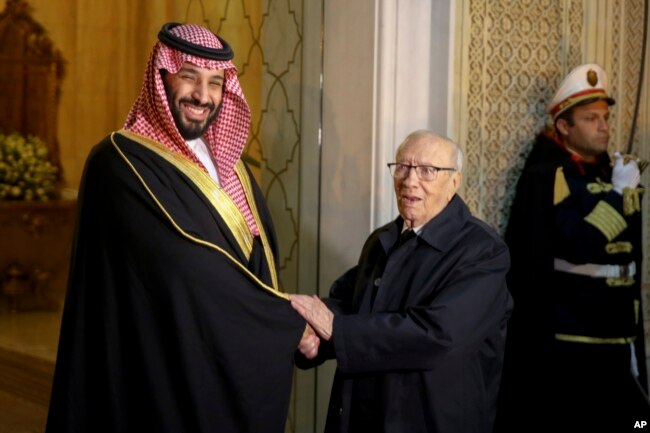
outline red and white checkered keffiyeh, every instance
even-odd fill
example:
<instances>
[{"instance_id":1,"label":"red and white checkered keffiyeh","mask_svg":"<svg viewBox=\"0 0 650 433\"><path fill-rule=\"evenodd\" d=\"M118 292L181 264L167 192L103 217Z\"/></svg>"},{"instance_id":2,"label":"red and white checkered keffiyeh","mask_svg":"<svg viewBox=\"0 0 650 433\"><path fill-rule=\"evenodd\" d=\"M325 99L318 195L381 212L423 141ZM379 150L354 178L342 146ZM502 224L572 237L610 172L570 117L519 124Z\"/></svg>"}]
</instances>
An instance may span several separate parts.
<instances>
[{"instance_id":1,"label":"red and white checkered keffiyeh","mask_svg":"<svg viewBox=\"0 0 650 433\"><path fill-rule=\"evenodd\" d=\"M224 69L225 81L221 109L217 117L207 129L204 137L213 156L221 185L237 205L244 216L252 233L258 235L259 231L234 168L236 163L240 158L247 140L251 119L250 110L239 83L235 66L231 61L224 61L202 58L171 48L159 41L154 47L149 59L141 92L128 114L124 128L138 134L148 137L185 156L207 171L206 169L186 143L176 126L170 110L162 78L159 70L164 69L172 73L177 73L185 61L202 68L211 70ZM175 26L170 31L176 36L200 46L220 49L222 45L215 35L206 28L191 24Z\"/></svg>"}]
</instances>

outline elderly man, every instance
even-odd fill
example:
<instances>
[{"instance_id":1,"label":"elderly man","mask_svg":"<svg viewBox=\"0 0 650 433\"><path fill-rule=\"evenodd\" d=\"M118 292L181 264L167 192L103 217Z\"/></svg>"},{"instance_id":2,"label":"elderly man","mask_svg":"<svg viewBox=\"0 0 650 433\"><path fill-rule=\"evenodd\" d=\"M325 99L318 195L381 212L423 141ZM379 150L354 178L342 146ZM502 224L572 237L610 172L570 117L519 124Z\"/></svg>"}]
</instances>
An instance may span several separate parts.
<instances>
[{"instance_id":1,"label":"elderly man","mask_svg":"<svg viewBox=\"0 0 650 433\"><path fill-rule=\"evenodd\" d=\"M241 159L250 126L250 112L239 84L228 43L201 26L170 23L163 26L149 60L141 93L130 111L123 129L113 133L95 146L87 161L80 194L78 224L46 432L283 432L290 398L294 354L306 323L291 307L286 295L279 291L277 272L277 245L270 216L259 188Z\"/></svg>"},{"instance_id":2,"label":"elderly man","mask_svg":"<svg viewBox=\"0 0 650 433\"><path fill-rule=\"evenodd\" d=\"M472 215L456 192L461 182L462 152L452 141L428 131L415 131L398 148L395 163L389 164L400 215L396 220L374 231L364 245L357 266L343 274L333 285L326 305L316 297L290 295L292 304L318 334L302 340L297 356L297 364L301 369L316 365L329 358L336 358L337 369L331 396L326 432L423 432L486 433L492 430L500 381L507 320L511 309L511 299L505 283L505 275L509 268L509 254L506 245L492 229Z\"/></svg>"},{"instance_id":3,"label":"elderly man","mask_svg":"<svg viewBox=\"0 0 650 433\"><path fill-rule=\"evenodd\" d=\"M609 93L605 71L597 64L584 64L573 69L564 79L547 107L552 122L550 127L538 135L519 180L505 237L513 257L508 279L515 303L509 331L498 425L499 431L508 432L521 428L523 422L535 420L542 431L555 431L560 423L568 431L627 431L639 420L650 420L650 409L644 396L646 386L644 338L640 288L641 254L640 172L637 162L615 153L612 161L608 153L610 107L615 102Z\"/></svg>"}]
</instances>

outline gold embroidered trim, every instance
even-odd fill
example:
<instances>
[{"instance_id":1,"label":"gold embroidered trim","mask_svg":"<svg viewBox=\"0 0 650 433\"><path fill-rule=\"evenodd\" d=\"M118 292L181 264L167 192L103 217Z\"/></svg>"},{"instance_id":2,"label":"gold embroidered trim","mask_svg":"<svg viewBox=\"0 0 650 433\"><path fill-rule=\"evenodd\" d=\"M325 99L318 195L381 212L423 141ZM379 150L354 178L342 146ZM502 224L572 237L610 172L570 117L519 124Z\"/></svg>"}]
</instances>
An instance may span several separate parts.
<instances>
[{"instance_id":1,"label":"gold embroidered trim","mask_svg":"<svg viewBox=\"0 0 650 433\"><path fill-rule=\"evenodd\" d=\"M598 177L597 182L594 182L587 184L587 189L590 193L594 194L598 194L611 191L613 187L611 183L606 183L601 180Z\"/></svg>"},{"instance_id":2,"label":"gold embroidered trim","mask_svg":"<svg viewBox=\"0 0 650 433\"><path fill-rule=\"evenodd\" d=\"M612 278L612 277L606 279L606 284L611 287L617 287L630 286L634 284L635 282L634 277L629 276L627 277Z\"/></svg>"},{"instance_id":3,"label":"gold embroidered trim","mask_svg":"<svg viewBox=\"0 0 650 433\"><path fill-rule=\"evenodd\" d=\"M233 235L247 260L250 258L253 242L253 236L245 220L238 207L227 193L204 171L194 163L180 154L171 151L164 146L150 139L126 130L121 130L117 132L144 146L160 156L176 167L188 177L199 189L222 217Z\"/></svg>"},{"instance_id":4,"label":"gold embroidered trim","mask_svg":"<svg viewBox=\"0 0 650 433\"><path fill-rule=\"evenodd\" d=\"M605 249L608 254L630 253L634 250L631 242L626 242L620 241L622 242L615 242L606 244Z\"/></svg>"},{"instance_id":5,"label":"gold embroidered trim","mask_svg":"<svg viewBox=\"0 0 650 433\"><path fill-rule=\"evenodd\" d=\"M616 209L604 201L599 201L590 214L585 217L584 220L591 224L603 233L610 242L612 240L628 227L624 218L620 215Z\"/></svg>"},{"instance_id":6,"label":"gold embroidered trim","mask_svg":"<svg viewBox=\"0 0 650 433\"><path fill-rule=\"evenodd\" d=\"M640 300L635 299L634 302L635 323L636 324L640 323L639 322L639 316L640 304Z\"/></svg>"},{"instance_id":7,"label":"gold embroidered trim","mask_svg":"<svg viewBox=\"0 0 650 433\"><path fill-rule=\"evenodd\" d=\"M239 261L222 248L217 245L198 238L184 231L175 221L171 215L164 207L155 195L150 189L147 184L137 170L115 142L114 138L115 132L111 134L111 142L118 153L134 173L153 200L177 231L184 237L200 245L216 250L222 254L239 268L242 272L248 276L263 289L277 296L287 300L289 299L288 294L281 292L274 287L269 286L262 281ZM133 134L124 130L120 130L119 133L129 137L134 136L141 139L145 138ZM137 142L142 144L141 141L135 140Z\"/></svg>"},{"instance_id":8,"label":"gold embroidered trim","mask_svg":"<svg viewBox=\"0 0 650 433\"><path fill-rule=\"evenodd\" d=\"M570 191L565 177L563 171L563 167L558 167L556 171L555 177L554 190L554 200L553 204L556 205L560 203L570 195Z\"/></svg>"},{"instance_id":9,"label":"gold embroidered trim","mask_svg":"<svg viewBox=\"0 0 650 433\"><path fill-rule=\"evenodd\" d=\"M643 188L631 188L625 187L623 190L623 209L624 215L628 216L641 211L640 196L643 192Z\"/></svg>"},{"instance_id":10,"label":"gold embroidered trim","mask_svg":"<svg viewBox=\"0 0 650 433\"><path fill-rule=\"evenodd\" d=\"M251 182L243 162L240 159L235 166L235 170L240 180L246 197L260 233L260 237L262 242L265 255L271 276L273 287L279 292L279 286L274 257L267 237L262 224L260 220L259 215L254 198L252 186Z\"/></svg>"},{"instance_id":11,"label":"gold embroidered trim","mask_svg":"<svg viewBox=\"0 0 650 433\"><path fill-rule=\"evenodd\" d=\"M579 343L598 344L628 344L636 340L636 336L630 337L608 338L603 338L583 336L563 334L555 333L555 339L562 341Z\"/></svg>"}]
</instances>

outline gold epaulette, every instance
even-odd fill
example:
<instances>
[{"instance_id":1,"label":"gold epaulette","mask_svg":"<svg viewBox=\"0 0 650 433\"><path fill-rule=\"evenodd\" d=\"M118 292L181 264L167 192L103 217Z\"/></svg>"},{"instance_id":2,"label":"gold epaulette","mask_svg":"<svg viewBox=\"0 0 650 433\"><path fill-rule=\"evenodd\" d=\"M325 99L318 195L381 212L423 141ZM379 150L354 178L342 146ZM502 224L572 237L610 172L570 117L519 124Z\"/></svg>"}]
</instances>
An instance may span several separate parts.
<instances>
[{"instance_id":1,"label":"gold epaulette","mask_svg":"<svg viewBox=\"0 0 650 433\"><path fill-rule=\"evenodd\" d=\"M623 209L624 215L628 216L641 211L640 198L644 191L643 187L633 188L627 188L627 187L623 189Z\"/></svg>"},{"instance_id":2,"label":"gold epaulette","mask_svg":"<svg viewBox=\"0 0 650 433\"><path fill-rule=\"evenodd\" d=\"M563 167L558 167L555 174L554 191L554 199L553 204L556 205L560 203L567 198L570 194L569 187L563 172Z\"/></svg>"}]
</instances>

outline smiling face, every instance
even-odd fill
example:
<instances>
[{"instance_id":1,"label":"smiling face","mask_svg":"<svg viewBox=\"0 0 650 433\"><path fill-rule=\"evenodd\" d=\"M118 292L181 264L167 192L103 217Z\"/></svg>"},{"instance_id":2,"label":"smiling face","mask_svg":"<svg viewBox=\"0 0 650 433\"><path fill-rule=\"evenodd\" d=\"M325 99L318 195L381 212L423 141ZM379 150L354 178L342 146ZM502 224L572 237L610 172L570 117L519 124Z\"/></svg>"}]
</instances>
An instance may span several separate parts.
<instances>
[{"instance_id":1,"label":"smiling face","mask_svg":"<svg viewBox=\"0 0 650 433\"><path fill-rule=\"evenodd\" d=\"M163 73L163 79L170 109L177 127L184 139L189 140L201 137L216 117L220 108L223 95L224 71L204 69L189 63L185 62L177 73Z\"/></svg>"},{"instance_id":2,"label":"smiling face","mask_svg":"<svg viewBox=\"0 0 650 433\"><path fill-rule=\"evenodd\" d=\"M461 183L461 175L459 171L439 171L436 178L431 181L419 180L415 170L411 169L406 177L401 179L394 178L394 187L399 211L409 228L418 227L426 223L440 213L454 196ZM440 167L456 167L456 145L442 138L426 134L411 139L399 147L396 157L396 162L409 165L430 165Z\"/></svg>"}]
</instances>

